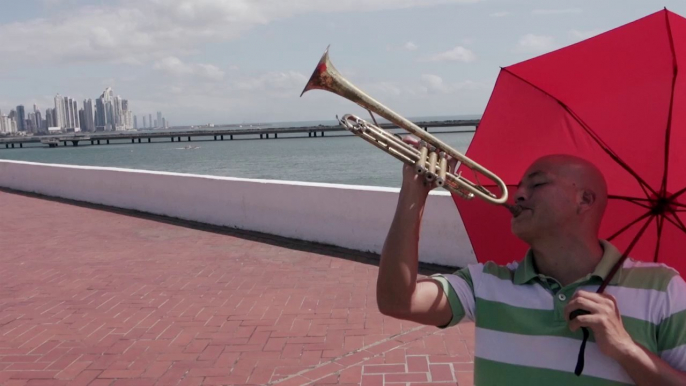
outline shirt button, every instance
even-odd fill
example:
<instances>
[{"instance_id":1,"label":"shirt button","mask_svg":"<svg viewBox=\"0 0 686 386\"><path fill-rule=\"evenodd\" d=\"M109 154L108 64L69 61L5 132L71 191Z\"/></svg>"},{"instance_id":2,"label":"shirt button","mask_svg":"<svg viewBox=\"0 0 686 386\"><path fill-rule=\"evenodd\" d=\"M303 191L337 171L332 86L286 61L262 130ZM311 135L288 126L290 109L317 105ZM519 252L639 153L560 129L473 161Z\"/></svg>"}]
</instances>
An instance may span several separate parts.
<instances>
[{"instance_id":1,"label":"shirt button","mask_svg":"<svg viewBox=\"0 0 686 386\"><path fill-rule=\"evenodd\" d=\"M564 301L566 300L566 296L564 294L560 294L559 293L558 298L560 301Z\"/></svg>"}]
</instances>

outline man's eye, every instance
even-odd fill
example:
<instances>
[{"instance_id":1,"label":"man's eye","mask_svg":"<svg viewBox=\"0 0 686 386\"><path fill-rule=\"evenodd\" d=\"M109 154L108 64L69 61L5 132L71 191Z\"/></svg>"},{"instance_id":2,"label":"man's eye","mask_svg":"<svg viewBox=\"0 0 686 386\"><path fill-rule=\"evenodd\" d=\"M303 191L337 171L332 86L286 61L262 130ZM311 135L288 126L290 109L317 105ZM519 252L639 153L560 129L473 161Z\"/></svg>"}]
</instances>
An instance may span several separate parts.
<instances>
[{"instance_id":1,"label":"man's eye","mask_svg":"<svg viewBox=\"0 0 686 386\"><path fill-rule=\"evenodd\" d=\"M546 184L543 182L539 183L537 183L532 186L535 188Z\"/></svg>"}]
</instances>

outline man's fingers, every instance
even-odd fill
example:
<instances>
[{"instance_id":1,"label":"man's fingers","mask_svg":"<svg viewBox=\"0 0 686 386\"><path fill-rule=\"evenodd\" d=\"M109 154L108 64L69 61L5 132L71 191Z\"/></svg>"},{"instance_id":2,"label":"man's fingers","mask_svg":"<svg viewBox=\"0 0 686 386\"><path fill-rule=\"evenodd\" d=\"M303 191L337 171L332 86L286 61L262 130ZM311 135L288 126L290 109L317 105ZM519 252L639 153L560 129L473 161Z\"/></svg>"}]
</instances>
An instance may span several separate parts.
<instances>
[{"instance_id":1,"label":"man's fingers","mask_svg":"<svg viewBox=\"0 0 686 386\"><path fill-rule=\"evenodd\" d=\"M413 146L416 148L419 146L419 139L411 135L407 135L402 138L403 142L404 142Z\"/></svg>"},{"instance_id":2,"label":"man's fingers","mask_svg":"<svg viewBox=\"0 0 686 386\"><path fill-rule=\"evenodd\" d=\"M565 306L564 311L565 319L568 320L571 313L575 311L580 309L588 311L592 314L596 314L604 311L604 306L597 302L587 298L579 297L575 297Z\"/></svg>"},{"instance_id":3,"label":"man's fingers","mask_svg":"<svg viewBox=\"0 0 686 386\"><path fill-rule=\"evenodd\" d=\"M601 322L601 318L599 315L595 315L581 315L574 319L575 320L570 321L569 326L570 330L574 332L580 328L585 327L593 329L595 327Z\"/></svg>"}]
</instances>

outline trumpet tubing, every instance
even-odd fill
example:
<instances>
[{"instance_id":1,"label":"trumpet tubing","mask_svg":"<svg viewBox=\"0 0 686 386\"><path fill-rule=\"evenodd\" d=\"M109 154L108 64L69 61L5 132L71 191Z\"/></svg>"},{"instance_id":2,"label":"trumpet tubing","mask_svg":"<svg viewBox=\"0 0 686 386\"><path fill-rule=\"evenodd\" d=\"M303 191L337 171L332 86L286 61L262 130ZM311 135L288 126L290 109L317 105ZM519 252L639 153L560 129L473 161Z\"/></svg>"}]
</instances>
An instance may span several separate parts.
<instances>
[{"instance_id":1,"label":"trumpet tubing","mask_svg":"<svg viewBox=\"0 0 686 386\"><path fill-rule=\"evenodd\" d=\"M311 77L301 94L313 89L319 89L331 92L343 97L357 104L371 113L374 112L419 138L420 144L418 149L404 142L392 133L351 114L344 115L338 122L351 132L390 154L404 163L414 166L417 173L425 176L426 180L467 199L478 197L488 202L507 206L512 210L506 203L508 196L507 187L499 177L403 117L388 108L366 94L341 76L330 61L327 47ZM471 181L449 169L448 157L452 158L474 171L476 182ZM480 184L477 172L483 175L499 188L501 194L497 195Z\"/></svg>"}]
</instances>

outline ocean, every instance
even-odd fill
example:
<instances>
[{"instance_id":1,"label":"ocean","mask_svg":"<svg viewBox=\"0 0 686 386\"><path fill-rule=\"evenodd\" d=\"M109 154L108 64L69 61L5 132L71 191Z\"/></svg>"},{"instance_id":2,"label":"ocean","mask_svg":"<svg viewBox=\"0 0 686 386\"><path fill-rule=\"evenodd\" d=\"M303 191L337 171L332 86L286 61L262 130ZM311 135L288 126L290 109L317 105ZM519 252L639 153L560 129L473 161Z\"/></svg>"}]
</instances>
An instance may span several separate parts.
<instances>
[{"instance_id":1,"label":"ocean","mask_svg":"<svg viewBox=\"0 0 686 386\"><path fill-rule=\"evenodd\" d=\"M402 163L390 155L362 139L346 131L328 133L323 137L308 137L306 133L289 135L281 134L278 139L260 139L259 135L235 137L231 142L226 135L224 141L214 141L212 136L194 137L190 143L183 137L181 142L171 142L169 138L155 138L152 143L132 143L128 140L112 141L110 145L90 145L89 141L83 142L77 147L72 146L51 148L38 144L11 149L0 148L0 159L17 160L43 163L109 167L233 177L388 187L399 187L402 179ZM443 127L429 129L430 133L457 150L464 153L472 139L474 127ZM336 121L305 121L301 122L281 122L252 125L262 127L287 127L317 125L335 125ZM472 119L479 116L449 116L445 117L416 117L411 120ZM391 132L402 134L408 133L401 129L395 129Z\"/></svg>"}]
</instances>

